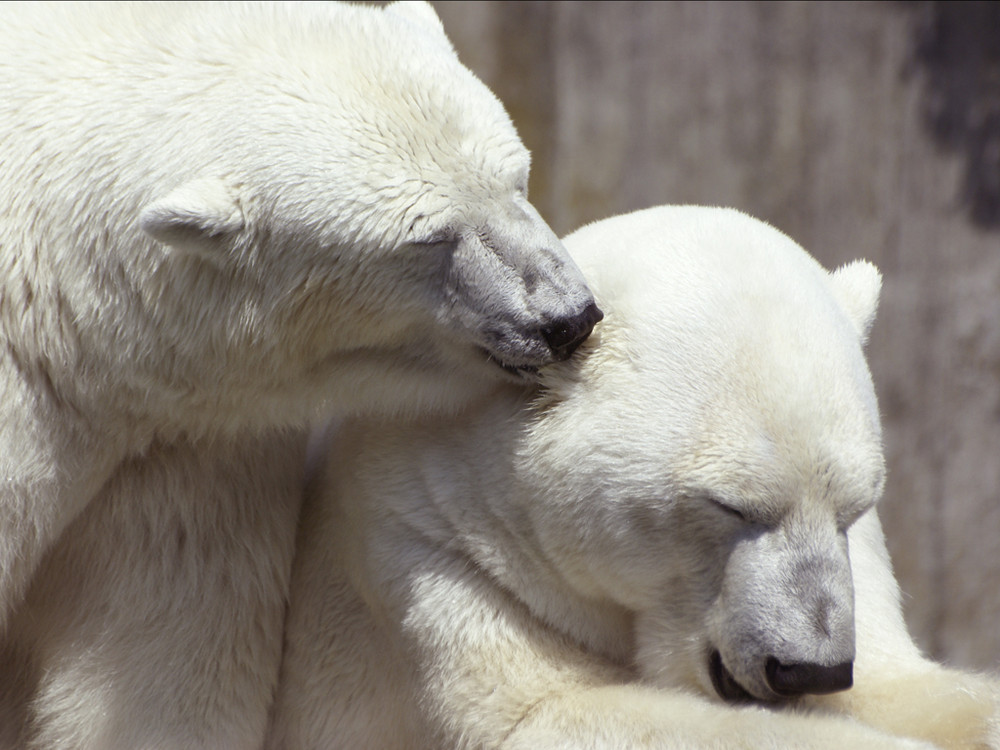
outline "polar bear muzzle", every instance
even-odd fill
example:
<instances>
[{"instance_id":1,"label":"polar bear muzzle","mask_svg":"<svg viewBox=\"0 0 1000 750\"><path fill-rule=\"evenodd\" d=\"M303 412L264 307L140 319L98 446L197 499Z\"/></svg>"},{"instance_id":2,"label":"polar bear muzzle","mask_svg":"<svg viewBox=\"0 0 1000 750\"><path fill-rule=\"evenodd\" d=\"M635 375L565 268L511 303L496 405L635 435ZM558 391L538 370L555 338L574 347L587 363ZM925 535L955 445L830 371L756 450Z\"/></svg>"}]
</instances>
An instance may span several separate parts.
<instances>
[{"instance_id":1,"label":"polar bear muzzle","mask_svg":"<svg viewBox=\"0 0 1000 750\"><path fill-rule=\"evenodd\" d=\"M853 660L831 666L809 663L784 664L772 656L767 659L765 670L768 685L773 692L782 699L790 699L806 694L821 695L847 690L853 686ZM751 702L755 698L740 685L724 665L719 650L713 650L709 657L709 672L713 686L720 697L731 703Z\"/></svg>"},{"instance_id":2,"label":"polar bear muzzle","mask_svg":"<svg viewBox=\"0 0 1000 750\"><path fill-rule=\"evenodd\" d=\"M605 316L594 302L589 302L581 312L554 319L536 330L515 333L511 336L505 336L503 332L497 334L494 347L483 347L483 352L502 369L517 376L533 375L543 365L567 360L589 336L598 322ZM524 352L521 356L529 359L516 365L507 359L512 355L517 356L516 351L520 348Z\"/></svg>"},{"instance_id":3,"label":"polar bear muzzle","mask_svg":"<svg viewBox=\"0 0 1000 750\"><path fill-rule=\"evenodd\" d=\"M603 316L581 272L556 236L526 200L516 199L506 204L492 205L489 212L467 219L449 258L445 286L445 315L475 340L481 350L504 370L517 375L531 374L542 366L567 359L588 336Z\"/></svg>"},{"instance_id":4,"label":"polar bear muzzle","mask_svg":"<svg viewBox=\"0 0 1000 750\"><path fill-rule=\"evenodd\" d=\"M714 629L707 667L713 688L725 701L740 702L749 700L784 701L808 694L819 695L845 690L852 687L855 650L854 595L844 532L823 531L819 522L808 523L801 515L797 521L789 518L779 527L748 533L731 552L716 613L718 626Z\"/></svg>"},{"instance_id":5,"label":"polar bear muzzle","mask_svg":"<svg viewBox=\"0 0 1000 750\"><path fill-rule=\"evenodd\" d=\"M603 319L604 315L594 302L590 302L580 314L554 321L548 326L542 330L543 337L551 349L554 358L558 361L567 360L579 346L591 333L595 325Z\"/></svg>"}]
</instances>

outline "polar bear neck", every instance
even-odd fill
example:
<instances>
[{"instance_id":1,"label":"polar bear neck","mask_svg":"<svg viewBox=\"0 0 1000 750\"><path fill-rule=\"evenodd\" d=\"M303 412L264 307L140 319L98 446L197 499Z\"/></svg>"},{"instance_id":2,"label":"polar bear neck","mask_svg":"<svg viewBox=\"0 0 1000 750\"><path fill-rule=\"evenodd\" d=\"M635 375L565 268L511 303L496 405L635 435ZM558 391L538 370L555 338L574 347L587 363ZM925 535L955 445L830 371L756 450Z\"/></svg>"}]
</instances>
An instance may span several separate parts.
<instances>
[{"instance_id":1,"label":"polar bear neck","mask_svg":"<svg viewBox=\"0 0 1000 750\"><path fill-rule=\"evenodd\" d=\"M556 563L545 556L525 509L532 501L531 491L517 478L514 465L526 404L537 395L533 390L506 386L452 418L435 417L407 424L364 420L347 424L342 430L330 465L352 467L348 473L336 472L341 511L350 519L343 526L361 530L371 540L390 522L404 527L416 543L460 552L478 570L524 605L547 628L561 633L591 653L629 670L634 649L632 613L604 597L589 596L570 586ZM371 575L384 576L386 572L371 570ZM362 487L355 486L359 476L364 478Z\"/></svg>"}]
</instances>

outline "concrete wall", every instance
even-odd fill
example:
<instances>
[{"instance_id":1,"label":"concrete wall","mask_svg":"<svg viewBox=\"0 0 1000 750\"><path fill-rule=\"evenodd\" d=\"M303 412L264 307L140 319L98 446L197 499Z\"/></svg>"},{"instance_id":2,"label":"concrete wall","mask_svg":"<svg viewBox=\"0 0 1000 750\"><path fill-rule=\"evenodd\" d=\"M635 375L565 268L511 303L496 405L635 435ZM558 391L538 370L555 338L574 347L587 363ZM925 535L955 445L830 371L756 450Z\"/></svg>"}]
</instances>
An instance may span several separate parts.
<instances>
[{"instance_id":1,"label":"concrete wall","mask_svg":"<svg viewBox=\"0 0 1000 750\"><path fill-rule=\"evenodd\" d=\"M889 478L882 514L913 630L926 651L958 665L1000 668L1000 3L810 3L489 2L436 4L461 58L488 83L507 106L533 156L532 199L558 233L621 211L662 203L698 203L737 206L785 231L830 267L865 256L880 266L886 278L880 312L868 349L884 416Z\"/></svg>"}]
</instances>

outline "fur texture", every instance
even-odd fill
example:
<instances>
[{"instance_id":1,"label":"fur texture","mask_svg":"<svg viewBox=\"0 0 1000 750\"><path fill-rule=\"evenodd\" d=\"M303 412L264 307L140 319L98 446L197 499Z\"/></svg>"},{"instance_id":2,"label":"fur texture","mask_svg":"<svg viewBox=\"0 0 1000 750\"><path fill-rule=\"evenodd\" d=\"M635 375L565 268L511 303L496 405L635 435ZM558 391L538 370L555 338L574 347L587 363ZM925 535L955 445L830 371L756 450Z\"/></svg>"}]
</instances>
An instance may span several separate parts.
<instances>
[{"instance_id":1,"label":"fur texture","mask_svg":"<svg viewBox=\"0 0 1000 750\"><path fill-rule=\"evenodd\" d=\"M884 475L878 410L861 345L875 314L881 276L871 264L856 263L830 274L783 234L732 210L665 206L600 222L566 239L608 317L573 360L545 369L541 392L505 387L454 417L421 419L408 424L356 419L336 434L326 473L309 495L301 527L272 742L272 748L763 748L997 748L998 683L929 663L908 637L876 510Z\"/></svg>"},{"instance_id":2,"label":"fur texture","mask_svg":"<svg viewBox=\"0 0 1000 750\"><path fill-rule=\"evenodd\" d=\"M40 748L252 748L260 745L277 670L280 628L298 501L306 419L322 408L387 413L453 409L497 380L524 380L539 366L563 358L599 315L581 274L524 197L529 158L500 103L457 59L430 5L406 2L378 8L320 3L44 4L5 7L0 46L0 403L0 745Z\"/></svg>"}]
</instances>

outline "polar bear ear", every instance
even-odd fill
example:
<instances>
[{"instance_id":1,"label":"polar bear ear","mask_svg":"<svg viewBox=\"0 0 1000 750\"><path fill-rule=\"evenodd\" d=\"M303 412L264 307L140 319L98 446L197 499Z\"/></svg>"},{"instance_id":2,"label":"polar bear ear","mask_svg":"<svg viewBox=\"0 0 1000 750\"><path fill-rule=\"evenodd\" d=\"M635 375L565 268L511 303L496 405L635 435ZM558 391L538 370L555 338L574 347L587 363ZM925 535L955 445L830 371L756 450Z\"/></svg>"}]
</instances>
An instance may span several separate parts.
<instances>
[{"instance_id":1,"label":"polar bear ear","mask_svg":"<svg viewBox=\"0 0 1000 750\"><path fill-rule=\"evenodd\" d=\"M187 182L163 197L150 203L142 210L139 218L142 229L153 238L177 250L199 254L209 250L219 238L241 230L245 225L243 212L231 189L221 179L205 178Z\"/></svg>"},{"instance_id":2,"label":"polar bear ear","mask_svg":"<svg viewBox=\"0 0 1000 750\"><path fill-rule=\"evenodd\" d=\"M442 22L434 9L429 3L422 0L399 0L384 7L384 11L397 15L417 24L426 29L430 30L439 35L451 44L447 39Z\"/></svg>"},{"instance_id":3,"label":"polar bear ear","mask_svg":"<svg viewBox=\"0 0 1000 750\"><path fill-rule=\"evenodd\" d=\"M832 289L836 299L856 328L862 344L866 342L875 318L881 287L881 275L877 268L868 261L856 260L839 268L830 275Z\"/></svg>"}]
</instances>

